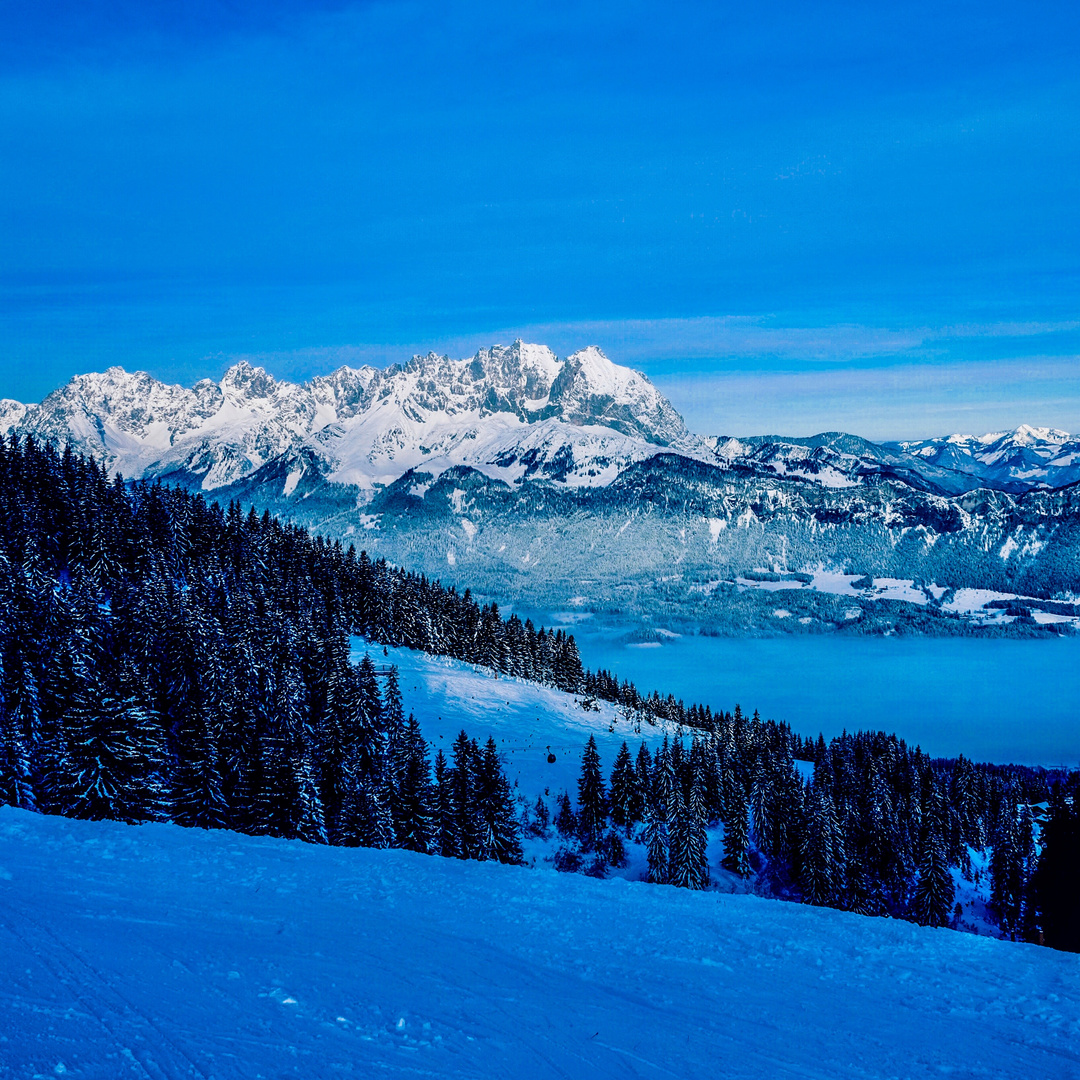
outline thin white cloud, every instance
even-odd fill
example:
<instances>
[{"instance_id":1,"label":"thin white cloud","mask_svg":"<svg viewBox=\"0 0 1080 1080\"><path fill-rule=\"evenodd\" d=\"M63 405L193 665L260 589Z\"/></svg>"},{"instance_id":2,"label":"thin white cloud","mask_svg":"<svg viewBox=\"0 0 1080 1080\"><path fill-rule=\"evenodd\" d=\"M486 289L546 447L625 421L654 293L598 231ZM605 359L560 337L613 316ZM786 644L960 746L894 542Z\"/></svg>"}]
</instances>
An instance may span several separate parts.
<instances>
[{"instance_id":1,"label":"thin white cloud","mask_svg":"<svg viewBox=\"0 0 1080 1080\"><path fill-rule=\"evenodd\" d=\"M741 316L708 316L687 318L567 321L511 325L472 333L438 336L423 340L364 343L259 354L250 358L282 371L305 375L340 364L385 366L431 350L463 357L495 342L509 343L517 338L547 344L563 355L590 344L600 344L616 362L647 367L682 361L710 362L722 367L724 361L746 361L789 362L794 365L845 364L877 360L932 359L947 351L955 351L960 343L1015 338L1032 338L1080 330L1079 321L970 323L933 327L896 328L847 323L822 326L783 325L776 318Z\"/></svg>"}]
</instances>

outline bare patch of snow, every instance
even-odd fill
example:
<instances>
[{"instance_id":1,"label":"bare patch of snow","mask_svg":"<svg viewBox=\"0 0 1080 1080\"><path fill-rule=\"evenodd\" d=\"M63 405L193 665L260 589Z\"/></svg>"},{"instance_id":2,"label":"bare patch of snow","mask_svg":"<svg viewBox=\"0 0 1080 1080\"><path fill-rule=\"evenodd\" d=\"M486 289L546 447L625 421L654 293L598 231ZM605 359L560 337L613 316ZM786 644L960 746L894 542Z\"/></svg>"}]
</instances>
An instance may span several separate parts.
<instances>
[{"instance_id":1,"label":"bare patch of snow","mask_svg":"<svg viewBox=\"0 0 1080 1080\"><path fill-rule=\"evenodd\" d=\"M962 588L957 590L951 599L942 605L943 610L958 612L964 614L986 613L986 605L995 600L1011 600L1017 598L1017 594L983 589Z\"/></svg>"},{"instance_id":2,"label":"bare patch of snow","mask_svg":"<svg viewBox=\"0 0 1080 1080\"><path fill-rule=\"evenodd\" d=\"M1040 611L1033 611L1032 615L1035 622L1042 625L1053 624L1066 624L1077 625L1079 621L1076 616L1071 616Z\"/></svg>"},{"instance_id":3,"label":"bare patch of snow","mask_svg":"<svg viewBox=\"0 0 1080 1080\"><path fill-rule=\"evenodd\" d=\"M288 497L292 495L303 475L303 469L294 469L287 474L283 489L283 496Z\"/></svg>"}]
</instances>

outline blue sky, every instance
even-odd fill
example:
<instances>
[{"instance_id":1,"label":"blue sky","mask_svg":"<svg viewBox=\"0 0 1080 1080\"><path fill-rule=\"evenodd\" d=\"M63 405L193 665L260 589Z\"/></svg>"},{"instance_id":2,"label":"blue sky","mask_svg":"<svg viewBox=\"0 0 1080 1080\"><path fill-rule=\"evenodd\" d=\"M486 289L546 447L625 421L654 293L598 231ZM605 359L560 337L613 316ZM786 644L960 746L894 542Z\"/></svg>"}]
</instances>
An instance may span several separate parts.
<instances>
[{"instance_id":1,"label":"blue sky","mask_svg":"<svg viewBox=\"0 0 1080 1080\"><path fill-rule=\"evenodd\" d=\"M700 432L805 434L838 427L881 439L1043 422L1080 431L1080 17L1075 4L911 3L436 3L252 2L0 2L0 395L35 401L74 373L117 364L187 383L246 355L282 376L303 377L348 361L388 362L431 347L456 354L520 335L565 352L590 342L651 375Z\"/></svg>"}]
</instances>

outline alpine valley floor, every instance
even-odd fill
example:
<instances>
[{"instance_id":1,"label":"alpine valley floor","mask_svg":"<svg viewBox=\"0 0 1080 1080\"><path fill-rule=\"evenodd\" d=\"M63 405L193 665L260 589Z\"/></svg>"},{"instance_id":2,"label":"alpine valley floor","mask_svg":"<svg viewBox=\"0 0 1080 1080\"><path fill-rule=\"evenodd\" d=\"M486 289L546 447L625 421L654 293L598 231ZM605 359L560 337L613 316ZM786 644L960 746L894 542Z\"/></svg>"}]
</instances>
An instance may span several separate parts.
<instances>
[{"instance_id":1,"label":"alpine valley floor","mask_svg":"<svg viewBox=\"0 0 1080 1080\"><path fill-rule=\"evenodd\" d=\"M363 1077L730 1077L871 1078L941 1076L1062 1080L1080 1075L1080 962L1076 956L954 932L757 899L430 857L400 851L330 848L157 824L139 826L44 817L3 806L0 810L0 1077L160 1078Z\"/></svg>"}]
</instances>

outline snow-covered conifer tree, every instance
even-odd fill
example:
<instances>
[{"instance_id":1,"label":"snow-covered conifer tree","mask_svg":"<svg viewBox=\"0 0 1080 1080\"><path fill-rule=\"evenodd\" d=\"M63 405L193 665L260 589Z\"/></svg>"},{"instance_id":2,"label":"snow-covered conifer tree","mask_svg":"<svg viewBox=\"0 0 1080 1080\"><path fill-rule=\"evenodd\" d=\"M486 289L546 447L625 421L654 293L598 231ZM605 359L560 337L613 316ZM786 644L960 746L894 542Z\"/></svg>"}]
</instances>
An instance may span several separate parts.
<instances>
[{"instance_id":1,"label":"snow-covered conifer tree","mask_svg":"<svg viewBox=\"0 0 1080 1080\"><path fill-rule=\"evenodd\" d=\"M581 770L578 781L578 830L584 851L592 850L606 829L607 821L607 794L602 775L599 755L594 737L590 737L583 754Z\"/></svg>"}]
</instances>

